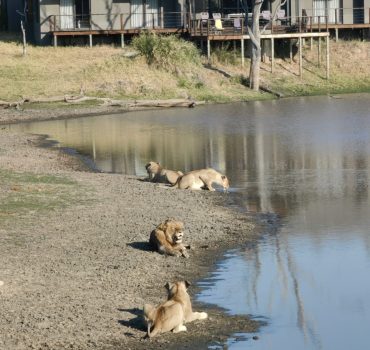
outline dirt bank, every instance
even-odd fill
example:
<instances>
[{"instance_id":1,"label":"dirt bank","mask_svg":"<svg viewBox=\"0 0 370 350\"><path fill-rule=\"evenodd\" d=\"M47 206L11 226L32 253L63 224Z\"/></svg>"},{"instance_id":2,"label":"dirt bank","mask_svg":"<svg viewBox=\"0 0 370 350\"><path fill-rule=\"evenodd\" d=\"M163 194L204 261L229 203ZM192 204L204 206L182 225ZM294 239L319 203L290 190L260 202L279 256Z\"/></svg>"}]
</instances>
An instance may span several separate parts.
<instances>
[{"instance_id":1,"label":"dirt bank","mask_svg":"<svg viewBox=\"0 0 370 350\"><path fill-rule=\"evenodd\" d=\"M257 323L244 317L228 317L220 310L209 308L209 320L190 324L186 334L167 334L151 340L143 339L145 332L141 319L141 307L146 302L157 303L165 297L164 284L169 280L186 279L193 281L205 276L221 252L228 247L238 246L256 241L257 233L252 219L224 207L225 202L230 200L229 194L183 191L165 188L142 181L135 177L112 174L92 173L83 168L77 160L53 149L36 147L41 139L34 136L12 134L0 128L0 279L4 283L0 288L1 330L0 349L112 349L205 348L209 342L220 344L234 331L256 331ZM186 226L185 241L191 244L190 259L166 257L150 251L147 242L150 231L166 217L174 217L184 221ZM194 309L205 309L205 305L195 305ZM195 286L189 290L192 295L197 290Z\"/></svg>"}]
</instances>

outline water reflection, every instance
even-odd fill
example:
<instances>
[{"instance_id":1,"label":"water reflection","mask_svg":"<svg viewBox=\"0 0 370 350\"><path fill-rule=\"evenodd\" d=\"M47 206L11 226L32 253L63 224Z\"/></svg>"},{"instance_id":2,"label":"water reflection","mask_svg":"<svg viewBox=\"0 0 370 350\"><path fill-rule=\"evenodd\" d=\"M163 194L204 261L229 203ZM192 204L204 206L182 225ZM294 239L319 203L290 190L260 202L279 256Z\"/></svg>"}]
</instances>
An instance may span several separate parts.
<instances>
[{"instance_id":1,"label":"water reflection","mask_svg":"<svg viewBox=\"0 0 370 350\"><path fill-rule=\"evenodd\" d=\"M370 233L369 173L370 157L370 100L368 94L335 99L328 97L298 99L206 107L193 110L171 110L17 125L9 127L36 133L48 134L65 145L93 158L99 168L108 171L145 175L144 166L148 160L158 160L167 167L186 171L211 166L229 175L233 191L243 194L240 206L250 211L276 213L281 219L281 230L275 234L268 234L262 242L255 247L231 252L220 265L211 281L204 281L205 291L198 297L204 301L215 303L235 313L244 313L268 317L271 321L257 342L239 337L227 345L232 349L251 347L255 349L364 349L370 342L370 278Z\"/></svg>"}]
</instances>

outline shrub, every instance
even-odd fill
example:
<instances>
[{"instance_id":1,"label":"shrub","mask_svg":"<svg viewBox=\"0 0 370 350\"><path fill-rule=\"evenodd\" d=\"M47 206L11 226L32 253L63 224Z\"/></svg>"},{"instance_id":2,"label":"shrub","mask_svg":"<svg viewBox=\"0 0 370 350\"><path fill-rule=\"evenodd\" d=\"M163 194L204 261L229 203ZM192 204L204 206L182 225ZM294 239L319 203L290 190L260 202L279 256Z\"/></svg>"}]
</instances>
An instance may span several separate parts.
<instances>
[{"instance_id":1,"label":"shrub","mask_svg":"<svg viewBox=\"0 0 370 350\"><path fill-rule=\"evenodd\" d=\"M154 33L144 32L133 39L133 46L145 57L148 64L151 65L155 65L159 68L165 69L171 71L175 71L177 66L200 65L201 61L200 55L196 47L191 43L173 35L167 36L160 36Z\"/></svg>"}]
</instances>

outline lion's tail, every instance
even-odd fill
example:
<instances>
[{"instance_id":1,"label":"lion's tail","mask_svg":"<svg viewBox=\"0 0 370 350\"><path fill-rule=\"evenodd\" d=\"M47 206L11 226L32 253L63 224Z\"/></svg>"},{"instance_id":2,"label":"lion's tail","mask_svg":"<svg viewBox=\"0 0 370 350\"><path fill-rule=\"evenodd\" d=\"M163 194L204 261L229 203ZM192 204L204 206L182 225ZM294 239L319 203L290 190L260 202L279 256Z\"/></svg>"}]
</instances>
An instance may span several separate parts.
<instances>
[{"instance_id":1,"label":"lion's tail","mask_svg":"<svg viewBox=\"0 0 370 350\"><path fill-rule=\"evenodd\" d=\"M179 176L174 184L169 187L173 188L177 188L180 181L184 175L185 174L183 174Z\"/></svg>"}]
</instances>

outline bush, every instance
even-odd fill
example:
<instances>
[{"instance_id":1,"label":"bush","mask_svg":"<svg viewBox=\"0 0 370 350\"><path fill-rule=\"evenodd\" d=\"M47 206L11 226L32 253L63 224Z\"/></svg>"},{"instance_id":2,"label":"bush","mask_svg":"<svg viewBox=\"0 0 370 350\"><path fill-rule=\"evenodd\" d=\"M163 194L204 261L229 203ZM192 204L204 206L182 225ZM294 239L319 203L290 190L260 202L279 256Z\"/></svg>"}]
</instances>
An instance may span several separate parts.
<instances>
[{"instance_id":1,"label":"bush","mask_svg":"<svg viewBox=\"0 0 370 350\"><path fill-rule=\"evenodd\" d=\"M176 67L181 66L194 65L200 65L201 61L200 55L196 47L190 42L183 40L178 37L173 35L167 36L160 36L156 34L148 32L145 32L134 38L132 43L136 50L137 50L145 57L148 64L151 65L155 65L159 68L162 68L171 71L176 71Z\"/></svg>"}]
</instances>

